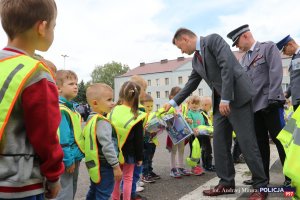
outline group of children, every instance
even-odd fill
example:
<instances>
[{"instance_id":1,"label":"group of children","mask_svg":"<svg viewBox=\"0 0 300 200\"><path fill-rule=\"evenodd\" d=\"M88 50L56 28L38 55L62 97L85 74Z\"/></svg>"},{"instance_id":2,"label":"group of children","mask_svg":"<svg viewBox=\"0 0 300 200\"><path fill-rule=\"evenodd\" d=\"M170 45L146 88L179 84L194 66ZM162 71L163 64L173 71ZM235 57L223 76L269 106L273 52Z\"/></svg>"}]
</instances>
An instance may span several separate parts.
<instances>
[{"instance_id":1,"label":"group of children","mask_svg":"<svg viewBox=\"0 0 300 200\"><path fill-rule=\"evenodd\" d=\"M30 200L46 199L74 199L77 188L77 184L80 162L84 157L91 183L86 199L142 199L136 192L141 190L140 178L143 182L152 183L161 178L153 170L152 162L158 142L157 133L148 132L146 128L148 123L157 116L152 112L153 106L153 98L146 94L147 82L140 77L134 77L129 81L123 84L120 91L117 106L113 101L113 90L108 85L101 83L92 84L87 88L86 97L92 111L82 131L80 114L75 110L72 100L78 93L77 83L78 79L76 74L69 70L56 70L55 66L49 61L36 57L34 50L47 51L53 42L57 11L55 0L1 0L0 6L2 26L8 37L8 44L0 53L0 108L1 114L0 123L0 196L4 199L16 198ZM211 153L210 136L202 134L198 125L209 125L209 118L199 110L199 100L192 101L184 112L201 144L202 150L203 165L206 170L214 170L211 161ZM173 145L168 138L168 144L171 154L171 176L178 178L182 175L190 175L191 172L183 167L184 146L188 141ZM193 174L202 175L200 164L192 169ZM170 99L181 89L176 87L171 90ZM176 167L175 157L177 150L179 166Z\"/></svg>"}]
</instances>

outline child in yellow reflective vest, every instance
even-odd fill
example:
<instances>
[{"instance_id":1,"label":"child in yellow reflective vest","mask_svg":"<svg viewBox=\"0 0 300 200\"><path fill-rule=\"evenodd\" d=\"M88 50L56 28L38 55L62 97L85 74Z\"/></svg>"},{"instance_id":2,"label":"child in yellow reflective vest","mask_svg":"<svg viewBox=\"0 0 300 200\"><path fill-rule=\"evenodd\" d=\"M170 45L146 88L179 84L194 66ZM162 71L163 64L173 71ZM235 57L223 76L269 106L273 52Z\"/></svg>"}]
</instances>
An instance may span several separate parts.
<instances>
[{"instance_id":1,"label":"child in yellow reflective vest","mask_svg":"<svg viewBox=\"0 0 300 200\"><path fill-rule=\"evenodd\" d=\"M142 175L143 173L142 181L147 183L151 183L155 181L156 179L160 179L160 176L153 172L153 169L152 162L156 148L156 145L158 145L157 132L148 132L146 128L145 132L144 141L144 151L143 166ZM145 107L145 111L148 115L148 118L146 126L151 120L156 118L156 113L152 112L153 108L153 99L150 95L146 94L144 98L141 100L141 104Z\"/></svg>"},{"instance_id":2,"label":"child in yellow reflective vest","mask_svg":"<svg viewBox=\"0 0 300 200\"><path fill-rule=\"evenodd\" d=\"M140 86L132 82L128 81L122 85L119 95L119 105L115 106L112 110L108 115L108 118L116 129L119 140L119 160L122 165L123 175L123 199L130 199L131 197L132 182L133 178L133 173L135 165L140 166L142 165L143 155L143 121L146 117L146 113L139 111L139 104ZM112 200L116 200L120 199L120 181L116 181L112 195Z\"/></svg>"},{"instance_id":3,"label":"child in yellow reflective vest","mask_svg":"<svg viewBox=\"0 0 300 200\"><path fill-rule=\"evenodd\" d=\"M111 87L102 83L95 83L87 88L86 94L87 100L92 109L92 113L91 113L84 129L85 145L85 161L91 180L90 187L86 198L87 200L104 199L109 199L114 187L114 180L121 180L122 176L122 172L119 164L118 155L118 138L116 132L110 122L104 117L105 113L109 113L114 106L113 97L113 91Z\"/></svg>"},{"instance_id":4,"label":"child in yellow reflective vest","mask_svg":"<svg viewBox=\"0 0 300 200\"><path fill-rule=\"evenodd\" d=\"M203 174L204 173L202 168L200 165L200 158L201 154L200 153L199 158L195 158L191 155L195 155L193 153L193 147L195 148L198 146L195 146L194 141L196 139L195 143L198 140L200 140L200 136L198 128L198 126L206 124L205 123L204 118L202 114L200 112L200 105L201 107L200 101L200 97L195 95L190 97L189 97L188 101L189 101L187 117L187 121L194 132L194 135L190 136L190 142L189 140L190 148L190 158L193 159L197 159L197 164L196 166L192 166L192 170L191 171L194 175L198 176Z\"/></svg>"},{"instance_id":5,"label":"child in yellow reflective vest","mask_svg":"<svg viewBox=\"0 0 300 200\"><path fill-rule=\"evenodd\" d=\"M62 118L59 127L59 138L62 149L63 147L64 157L65 171L60 178L62 189L58 195L56 200L73 199L76 193L80 162L84 156L83 151L83 137L81 127L81 116L75 109L72 99L76 97L78 92L77 84L78 80L76 73L70 70L59 70L56 74L56 83L58 88L59 96L59 102L61 113Z\"/></svg>"}]
</instances>

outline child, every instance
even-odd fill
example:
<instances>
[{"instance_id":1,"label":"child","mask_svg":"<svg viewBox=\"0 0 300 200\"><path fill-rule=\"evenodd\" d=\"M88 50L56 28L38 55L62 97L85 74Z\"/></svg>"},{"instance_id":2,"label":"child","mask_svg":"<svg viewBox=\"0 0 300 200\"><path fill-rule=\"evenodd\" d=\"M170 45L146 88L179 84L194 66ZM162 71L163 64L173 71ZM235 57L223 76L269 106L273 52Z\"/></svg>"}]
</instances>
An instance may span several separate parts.
<instances>
[{"instance_id":1,"label":"child","mask_svg":"<svg viewBox=\"0 0 300 200\"><path fill-rule=\"evenodd\" d=\"M57 134L57 130L60 120L60 114L58 104L58 95L56 86L49 69L44 64L33 58L35 50L47 51L53 41L57 10L54 0L1 0L0 5L2 26L8 37L8 45L2 50L0 50L0 88L2 88L0 93L0 154L0 199L8 199L25 198L29 200L40 200L45 198L55 198L60 188L59 177L63 172L64 168L62 160L63 153L58 141Z\"/></svg>"},{"instance_id":2,"label":"child","mask_svg":"<svg viewBox=\"0 0 300 200\"><path fill-rule=\"evenodd\" d=\"M200 112L200 101L201 101L199 96L192 96L190 97L189 98L189 108L187 116L190 122L190 126L193 130L196 129L196 130L195 134L190 137L190 142L189 140L190 148L190 158L192 154L192 144L195 138L197 137L200 143L200 137L202 137L198 134L196 133L198 132L197 127L205 124L203 115ZM199 165L194 167L193 167L191 171L194 175L198 176L203 174L203 170ZM199 164L200 160L198 163Z\"/></svg>"},{"instance_id":3,"label":"child","mask_svg":"<svg viewBox=\"0 0 300 200\"><path fill-rule=\"evenodd\" d=\"M207 135L200 135L199 140L200 144L202 149L201 154L203 166L206 171L214 172L215 170L214 164L213 166L212 163L212 151L211 140L211 136ZM203 115L204 119L204 125L206 125L208 127L212 127L211 112L212 102L211 97L203 97L201 100L201 114Z\"/></svg>"},{"instance_id":4,"label":"child","mask_svg":"<svg viewBox=\"0 0 300 200\"><path fill-rule=\"evenodd\" d=\"M139 166L135 165L133 176L132 188L131 197L132 200L137 200L145 198L143 197L139 194L136 193L144 190L144 188L142 187L144 183L141 181L140 180L140 176L142 172L142 166ZM142 77L138 75L135 75L130 78L130 81L138 85L141 89L139 97L139 102L143 99L145 98L147 87L147 83ZM145 112L145 110L144 106L139 103L139 110L143 112ZM144 131L140 133L144 135ZM151 181L154 182L154 180Z\"/></svg>"},{"instance_id":5,"label":"child","mask_svg":"<svg viewBox=\"0 0 300 200\"><path fill-rule=\"evenodd\" d=\"M59 70L56 74L56 81L59 93L59 101L62 119L60 123L59 130L60 143L63 149L64 153L64 157L65 171L61 178L62 189L57 198L62 200L69 199L74 199L77 188L77 182L79 170L79 166L80 162L83 157L84 142L81 129L81 118L80 114L76 111L73 104L71 100L77 96L78 90L77 84L78 80L77 75L73 71L69 70Z\"/></svg>"},{"instance_id":6,"label":"child","mask_svg":"<svg viewBox=\"0 0 300 200\"><path fill-rule=\"evenodd\" d=\"M104 199L109 199L113 190L114 184L114 177L118 182L122 177L122 172L120 168L117 155L118 151L118 139L115 131L108 120L104 116L105 113L109 113L114 106L113 97L113 91L111 87L105 84L97 83L88 87L86 93L87 100L93 111L90 115L87 123L84 129L85 143L85 161L91 179L91 183L86 200Z\"/></svg>"},{"instance_id":7,"label":"child","mask_svg":"<svg viewBox=\"0 0 300 200\"><path fill-rule=\"evenodd\" d=\"M182 174L184 176L188 176L192 173L185 169L184 169L183 165L185 141L180 142L179 144L173 145L173 144L169 136L167 136L167 147L166 147L171 153L171 169L170 176L176 178L181 178ZM182 89L179 87L173 87L170 92L169 99L171 99ZM176 161L175 159L177 151L178 151L178 169L176 166ZM175 109L171 108L168 112L169 113L176 113Z\"/></svg>"},{"instance_id":8,"label":"child","mask_svg":"<svg viewBox=\"0 0 300 200\"><path fill-rule=\"evenodd\" d=\"M123 199L127 200L131 199L131 194L133 175L134 168L135 164L141 167L143 158L143 134L141 134L143 131L143 121L147 115L145 113L138 110L139 103L140 87L136 84L132 82L128 81L123 84L120 91L119 96L119 101L120 105L118 105L109 113L108 118L116 129L119 139L119 151L120 149L119 160L122 165L123 172ZM112 199L116 200L120 199L120 181L116 181L112 195Z\"/></svg>"},{"instance_id":9,"label":"child","mask_svg":"<svg viewBox=\"0 0 300 200\"><path fill-rule=\"evenodd\" d=\"M156 148L156 145L158 145L158 141L156 136L155 138L155 133L150 133L145 130L144 143L144 150L143 169L143 174L142 181L147 183L151 183L155 181L156 179L160 179L160 176L153 172L152 162ZM155 116L155 112L152 112L153 108L153 99L150 95L146 94L144 98L144 99L141 100L141 104L143 105L148 116L148 118L147 122L150 122Z\"/></svg>"}]
</instances>

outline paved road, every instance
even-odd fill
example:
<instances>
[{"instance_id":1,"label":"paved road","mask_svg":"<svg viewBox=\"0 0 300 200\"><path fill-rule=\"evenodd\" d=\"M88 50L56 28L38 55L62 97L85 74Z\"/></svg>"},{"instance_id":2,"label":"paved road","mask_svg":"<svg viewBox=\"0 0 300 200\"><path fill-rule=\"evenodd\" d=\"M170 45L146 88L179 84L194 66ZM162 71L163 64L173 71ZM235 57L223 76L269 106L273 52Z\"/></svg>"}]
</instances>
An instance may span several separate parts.
<instances>
[{"instance_id":1,"label":"paved road","mask_svg":"<svg viewBox=\"0 0 300 200\"><path fill-rule=\"evenodd\" d=\"M202 194L203 189L209 188L217 184L219 180L215 173L207 172L201 176L194 176L184 177L180 179L175 179L169 176L170 168L169 164L170 160L170 155L165 147L166 134L159 135L160 146L157 149L154 159L154 171L163 178L154 183L145 185L145 190L140 194L151 200L174 200L178 199L182 200L217 199L246 199L250 193L246 193L240 192L233 195L228 195L215 198L211 198L203 197ZM278 156L275 146L271 143L271 164L275 163L271 169L271 186L278 186L283 183L282 169L279 162L275 162ZM80 170L77 193L75 199L78 200L83 200L88 190L89 184L89 178L84 163L82 162ZM243 180L250 178L249 170L245 164L239 164L235 166L236 170L236 186L239 187L244 191L248 189L242 184ZM283 194L270 194L268 199L283 199ZM186 156L189 152L189 147L186 145L185 152Z\"/></svg>"}]
</instances>

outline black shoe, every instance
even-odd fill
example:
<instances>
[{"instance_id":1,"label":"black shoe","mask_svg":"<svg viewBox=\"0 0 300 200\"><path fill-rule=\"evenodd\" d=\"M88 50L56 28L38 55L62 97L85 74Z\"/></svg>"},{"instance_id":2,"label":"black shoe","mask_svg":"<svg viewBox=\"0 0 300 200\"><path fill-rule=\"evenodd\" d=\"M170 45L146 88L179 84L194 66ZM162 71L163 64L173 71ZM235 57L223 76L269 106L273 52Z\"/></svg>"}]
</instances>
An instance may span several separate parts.
<instances>
[{"instance_id":1,"label":"black shoe","mask_svg":"<svg viewBox=\"0 0 300 200\"><path fill-rule=\"evenodd\" d=\"M204 167L205 170L211 172L215 172L216 170L215 171L215 167L216 166L212 165L208 167Z\"/></svg>"},{"instance_id":2,"label":"black shoe","mask_svg":"<svg viewBox=\"0 0 300 200\"><path fill-rule=\"evenodd\" d=\"M255 182L251 179L249 180L247 180L243 181L243 184L248 185L253 185L254 183Z\"/></svg>"},{"instance_id":3,"label":"black shoe","mask_svg":"<svg viewBox=\"0 0 300 200\"><path fill-rule=\"evenodd\" d=\"M155 173L154 172L150 172L149 176L153 179L155 180L160 179L161 179L161 177Z\"/></svg>"},{"instance_id":4,"label":"black shoe","mask_svg":"<svg viewBox=\"0 0 300 200\"><path fill-rule=\"evenodd\" d=\"M291 181L289 180L285 180L283 184L283 187L291 187Z\"/></svg>"},{"instance_id":5,"label":"black shoe","mask_svg":"<svg viewBox=\"0 0 300 200\"><path fill-rule=\"evenodd\" d=\"M241 163L245 163L245 160L243 155L240 155L238 158L234 159L234 163L236 164Z\"/></svg>"}]
</instances>

